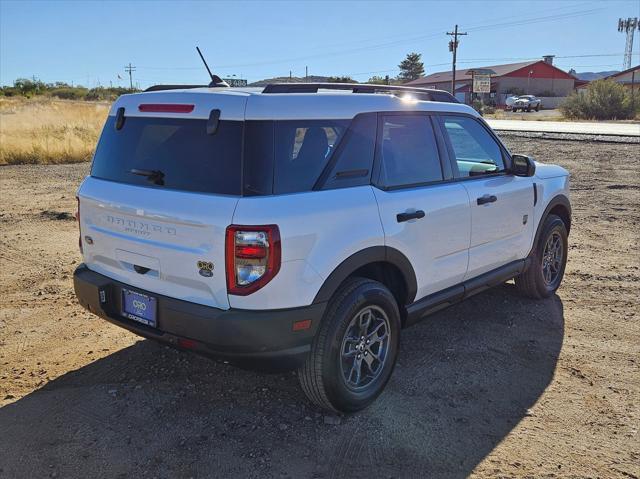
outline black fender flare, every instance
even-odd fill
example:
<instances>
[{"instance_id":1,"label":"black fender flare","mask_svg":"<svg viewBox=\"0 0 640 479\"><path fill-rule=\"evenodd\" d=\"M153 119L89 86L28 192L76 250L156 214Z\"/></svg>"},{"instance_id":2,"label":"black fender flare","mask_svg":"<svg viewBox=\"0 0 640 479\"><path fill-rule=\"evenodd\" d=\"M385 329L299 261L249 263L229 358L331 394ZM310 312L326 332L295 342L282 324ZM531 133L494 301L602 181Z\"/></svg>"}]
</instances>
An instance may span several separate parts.
<instances>
[{"instance_id":1,"label":"black fender flare","mask_svg":"<svg viewBox=\"0 0 640 479\"><path fill-rule=\"evenodd\" d=\"M529 253L529 257L532 255L538 243L540 235L541 235L544 222L552 209L560 205L566 208L568 212L569 218L569 224L566 225L568 231L570 230L571 222L571 205L569 200L565 194L559 194L551 199L551 200L547 205L541 217L536 230L532 247Z\"/></svg>"},{"instance_id":2,"label":"black fender flare","mask_svg":"<svg viewBox=\"0 0 640 479\"><path fill-rule=\"evenodd\" d=\"M326 279L314 299L313 303L327 302L333 295L342 283L352 274L360 268L369 264L383 262L392 264L400 271L405 281L407 288L407 305L413 302L417 293L417 282L415 272L411 263L407 257L401 252L394 248L386 246L373 246L359 251L353 254L341 262Z\"/></svg>"}]
</instances>

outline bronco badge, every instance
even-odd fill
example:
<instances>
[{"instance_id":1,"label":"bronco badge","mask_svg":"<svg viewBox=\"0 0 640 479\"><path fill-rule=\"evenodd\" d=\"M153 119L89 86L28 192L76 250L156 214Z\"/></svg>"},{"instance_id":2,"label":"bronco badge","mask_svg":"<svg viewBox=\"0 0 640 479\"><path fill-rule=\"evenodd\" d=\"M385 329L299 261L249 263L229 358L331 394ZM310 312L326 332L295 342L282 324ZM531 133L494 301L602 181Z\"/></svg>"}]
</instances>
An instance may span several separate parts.
<instances>
[{"instance_id":1,"label":"bronco badge","mask_svg":"<svg viewBox=\"0 0 640 479\"><path fill-rule=\"evenodd\" d=\"M209 262L201 260L197 262L197 266L199 270L199 274L204 277L210 277L214 274L213 273L214 266L212 262Z\"/></svg>"}]
</instances>

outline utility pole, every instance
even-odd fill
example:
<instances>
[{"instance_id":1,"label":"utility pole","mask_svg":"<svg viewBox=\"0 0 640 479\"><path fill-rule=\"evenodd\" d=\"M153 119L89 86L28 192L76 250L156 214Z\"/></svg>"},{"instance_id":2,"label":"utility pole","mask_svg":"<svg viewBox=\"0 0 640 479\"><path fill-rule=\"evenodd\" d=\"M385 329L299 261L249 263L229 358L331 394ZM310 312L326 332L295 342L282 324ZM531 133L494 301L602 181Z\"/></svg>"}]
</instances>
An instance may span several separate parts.
<instances>
[{"instance_id":1,"label":"utility pole","mask_svg":"<svg viewBox=\"0 0 640 479\"><path fill-rule=\"evenodd\" d=\"M634 33L636 29L640 30L640 23L638 17L632 18L630 17L625 20L625 19L620 18L618 24L618 31L621 32L626 33L626 38L624 58L623 69L628 69L631 67L632 59L632 51L633 45Z\"/></svg>"},{"instance_id":2,"label":"utility pole","mask_svg":"<svg viewBox=\"0 0 640 479\"><path fill-rule=\"evenodd\" d=\"M129 74L130 80L130 89L133 90L132 73L134 71L136 71L136 67L132 66L130 62L127 67L126 65L125 67L125 71Z\"/></svg>"},{"instance_id":3,"label":"utility pole","mask_svg":"<svg viewBox=\"0 0 640 479\"><path fill-rule=\"evenodd\" d=\"M308 66L305 66L305 81L308 81Z\"/></svg>"},{"instance_id":4,"label":"utility pole","mask_svg":"<svg viewBox=\"0 0 640 479\"><path fill-rule=\"evenodd\" d=\"M458 32L458 26L456 23L455 27L454 32L447 32L446 34L454 38L449 43L449 49L453 54L452 71L451 94L455 96L455 89L456 67L456 57L458 45L458 36L463 36L468 34L465 32Z\"/></svg>"}]
</instances>

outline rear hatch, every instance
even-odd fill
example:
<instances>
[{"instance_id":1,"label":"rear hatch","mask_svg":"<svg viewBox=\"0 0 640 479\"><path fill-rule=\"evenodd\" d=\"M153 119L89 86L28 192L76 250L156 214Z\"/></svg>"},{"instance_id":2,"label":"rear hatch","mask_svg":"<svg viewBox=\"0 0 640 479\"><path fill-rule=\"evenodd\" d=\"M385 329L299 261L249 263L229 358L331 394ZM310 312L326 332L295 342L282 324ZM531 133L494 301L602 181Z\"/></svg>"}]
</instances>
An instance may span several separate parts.
<instances>
[{"instance_id":1,"label":"rear hatch","mask_svg":"<svg viewBox=\"0 0 640 479\"><path fill-rule=\"evenodd\" d=\"M247 97L238 95L202 93L161 92L122 97L113 107L96 150L90 176L83 183L79 191L80 226L84 260L90 269L136 288L196 303L225 309L229 308L225 275L225 229L230 224L241 191L241 166L244 104ZM124 122L119 129L118 111L124 107ZM219 117L212 132L212 119Z\"/></svg>"}]
</instances>

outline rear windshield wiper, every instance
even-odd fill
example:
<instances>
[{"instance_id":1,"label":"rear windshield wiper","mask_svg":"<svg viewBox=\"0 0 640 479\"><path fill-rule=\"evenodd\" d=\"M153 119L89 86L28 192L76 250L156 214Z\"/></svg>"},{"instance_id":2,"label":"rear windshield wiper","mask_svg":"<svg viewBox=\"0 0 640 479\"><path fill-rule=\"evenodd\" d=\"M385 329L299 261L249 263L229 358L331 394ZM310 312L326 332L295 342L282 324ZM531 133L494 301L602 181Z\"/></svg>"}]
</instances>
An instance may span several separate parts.
<instances>
[{"instance_id":1,"label":"rear windshield wiper","mask_svg":"<svg viewBox=\"0 0 640 479\"><path fill-rule=\"evenodd\" d=\"M146 177L148 180L157 185L164 185L164 176L165 176L163 172L159 170L150 170L136 169L132 169L128 171L133 174Z\"/></svg>"}]
</instances>

